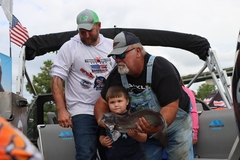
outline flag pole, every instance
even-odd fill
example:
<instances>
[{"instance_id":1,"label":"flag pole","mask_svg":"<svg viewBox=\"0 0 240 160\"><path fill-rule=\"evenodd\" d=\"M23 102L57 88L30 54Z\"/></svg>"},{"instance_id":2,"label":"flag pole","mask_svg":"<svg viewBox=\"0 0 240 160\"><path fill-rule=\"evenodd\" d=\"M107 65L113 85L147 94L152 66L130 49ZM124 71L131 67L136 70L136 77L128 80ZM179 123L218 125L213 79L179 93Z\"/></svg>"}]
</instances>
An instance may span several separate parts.
<instances>
[{"instance_id":1,"label":"flag pole","mask_svg":"<svg viewBox=\"0 0 240 160\"><path fill-rule=\"evenodd\" d=\"M13 5L13 0L0 0L0 5L3 10L4 14L5 14L7 19L8 19L9 23L9 27L12 27L12 17L13 13L12 15ZM10 30L9 28L10 47L10 54L9 52L11 58L11 41L10 34L11 36Z\"/></svg>"},{"instance_id":2,"label":"flag pole","mask_svg":"<svg viewBox=\"0 0 240 160\"><path fill-rule=\"evenodd\" d=\"M11 27L11 23L9 23L9 28L10 26L9 33L9 47L10 59L12 56L11 43L11 35L10 31Z\"/></svg>"}]
</instances>

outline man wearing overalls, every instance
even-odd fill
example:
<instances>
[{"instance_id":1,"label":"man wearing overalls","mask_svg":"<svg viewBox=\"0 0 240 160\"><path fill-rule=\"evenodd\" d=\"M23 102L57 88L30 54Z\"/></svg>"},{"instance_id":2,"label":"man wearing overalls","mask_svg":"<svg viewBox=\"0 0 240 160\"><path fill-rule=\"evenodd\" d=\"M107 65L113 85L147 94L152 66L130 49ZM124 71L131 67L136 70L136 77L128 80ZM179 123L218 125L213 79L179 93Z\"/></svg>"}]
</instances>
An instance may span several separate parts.
<instances>
[{"instance_id":1,"label":"man wearing overalls","mask_svg":"<svg viewBox=\"0 0 240 160\"><path fill-rule=\"evenodd\" d=\"M106 100L106 93L109 87L113 85L122 85L127 88L131 99L130 111L133 112L144 109L151 109L159 112L164 118L168 126L167 131L167 144L166 149L168 160L193 160L192 153L192 124L189 112L191 105L188 95L183 91L180 82L180 76L175 66L164 58L159 56L155 57L147 53L143 47L138 37L131 33L123 31L114 37L113 50L108 56L112 56L116 60L117 65L110 74L101 93L101 96L95 104L94 113L99 125L104 126L103 122L100 121L103 114L109 111ZM147 142L141 143L146 160L161 160L164 147L159 141L153 138L148 138ZM160 130L160 127L151 126L144 118L139 119L139 124L135 124L140 132L144 132L150 135L149 137Z\"/></svg>"}]
</instances>

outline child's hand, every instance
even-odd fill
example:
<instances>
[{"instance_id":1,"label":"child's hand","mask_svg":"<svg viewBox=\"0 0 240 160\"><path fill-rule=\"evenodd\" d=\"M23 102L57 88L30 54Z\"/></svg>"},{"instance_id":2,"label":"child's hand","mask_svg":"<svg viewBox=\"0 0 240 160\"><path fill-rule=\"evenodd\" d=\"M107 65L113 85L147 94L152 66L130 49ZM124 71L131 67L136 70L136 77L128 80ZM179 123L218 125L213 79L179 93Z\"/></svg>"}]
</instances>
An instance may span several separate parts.
<instances>
[{"instance_id":1,"label":"child's hand","mask_svg":"<svg viewBox=\"0 0 240 160\"><path fill-rule=\"evenodd\" d=\"M111 148L112 146L113 141L109 136L105 136L103 139L102 145L108 148Z\"/></svg>"},{"instance_id":2,"label":"child's hand","mask_svg":"<svg viewBox=\"0 0 240 160\"><path fill-rule=\"evenodd\" d=\"M193 139L192 140L193 145L195 145L198 141L199 140Z\"/></svg>"}]
</instances>

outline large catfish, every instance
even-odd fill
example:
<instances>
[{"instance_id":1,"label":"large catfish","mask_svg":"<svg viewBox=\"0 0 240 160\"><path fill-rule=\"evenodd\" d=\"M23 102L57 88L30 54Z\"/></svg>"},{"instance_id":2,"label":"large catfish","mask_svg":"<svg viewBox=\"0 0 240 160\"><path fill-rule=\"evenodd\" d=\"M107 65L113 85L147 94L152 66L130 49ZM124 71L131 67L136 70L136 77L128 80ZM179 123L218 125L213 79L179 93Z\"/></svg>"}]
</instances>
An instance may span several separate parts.
<instances>
[{"instance_id":1,"label":"large catfish","mask_svg":"<svg viewBox=\"0 0 240 160\"><path fill-rule=\"evenodd\" d=\"M167 124L165 120L162 115L158 112L148 109L143 109L132 114L124 115L118 115L111 112L105 113L102 118L102 120L107 127L111 130L116 130L122 133L126 133L128 129L137 129L135 124L136 122L139 123L139 118L144 117L151 126L159 127L159 125L161 129L156 133L151 136L150 138L155 138L159 140L161 144L165 147L167 146L167 131L166 133L167 128Z\"/></svg>"}]
</instances>

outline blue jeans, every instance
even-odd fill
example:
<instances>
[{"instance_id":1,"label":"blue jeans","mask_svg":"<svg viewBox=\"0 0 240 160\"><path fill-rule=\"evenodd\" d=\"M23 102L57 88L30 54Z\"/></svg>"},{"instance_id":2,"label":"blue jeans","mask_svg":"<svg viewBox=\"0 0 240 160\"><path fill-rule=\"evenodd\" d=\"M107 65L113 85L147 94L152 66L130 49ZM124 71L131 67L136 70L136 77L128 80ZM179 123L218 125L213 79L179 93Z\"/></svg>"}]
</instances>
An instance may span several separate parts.
<instances>
[{"instance_id":1,"label":"blue jeans","mask_svg":"<svg viewBox=\"0 0 240 160\"><path fill-rule=\"evenodd\" d=\"M96 160L97 152L97 144L98 140L96 134L97 127L97 123L95 118L93 115L81 114L72 117L73 128L72 129L74 137L76 153L75 159L78 160Z\"/></svg>"},{"instance_id":2,"label":"blue jeans","mask_svg":"<svg viewBox=\"0 0 240 160\"><path fill-rule=\"evenodd\" d=\"M169 126L167 130L168 140L168 145L166 149L167 155L167 159L170 160L182 159L187 160L193 160L192 153L193 152L192 147L192 126L191 119L190 115L181 109L179 108L177 115L173 123ZM151 138L153 139L148 139L146 142L142 143L143 150L147 160L162 160L162 154L163 148L160 144L157 139Z\"/></svg>"},{"instance_id":3,"label":"blue jeans","mask_svg":"<svg viewBox=\"0 0 240 160\"><path fill-rule=\"evenodd\" d=\"M193 145L190 149L190 155L189 160L193 160L194 158L194 153L195 155L194 151L194 147ZM166 149L164 149L162 155L162 159L164 160L168 160L168 159L167 156L168 158L166 151ZM190 111L188 112L191 112L192 108L193 107L191 103L190 104ZM194 134L192 131L192 137L193 139ZM191 120L192 122L192 119Z\"/></svg>"}]
</instances>

